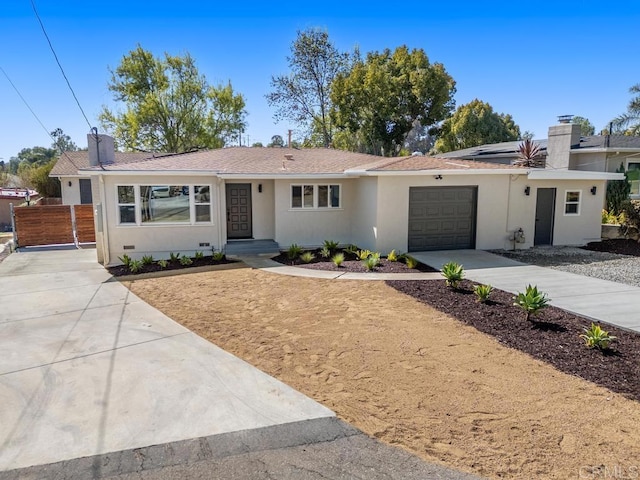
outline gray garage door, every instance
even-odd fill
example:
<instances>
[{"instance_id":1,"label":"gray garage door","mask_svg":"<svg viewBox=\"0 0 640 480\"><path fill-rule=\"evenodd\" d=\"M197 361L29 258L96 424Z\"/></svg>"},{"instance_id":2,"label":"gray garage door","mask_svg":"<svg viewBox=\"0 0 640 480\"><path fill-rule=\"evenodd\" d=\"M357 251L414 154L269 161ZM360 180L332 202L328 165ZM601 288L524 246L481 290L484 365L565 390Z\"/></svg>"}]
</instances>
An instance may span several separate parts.
<instances>
[{"instance_id":1,"label":"gray garage door","mask_svg":"<svg viewBox=\"0 0 640 480\"><path fill-rule=\"evenodd\" d=\"M463 187L411 187L409 193L409 217L408 250L413 251L475 248L477 186L465 186Z\"/></svg>"}]
</instances>

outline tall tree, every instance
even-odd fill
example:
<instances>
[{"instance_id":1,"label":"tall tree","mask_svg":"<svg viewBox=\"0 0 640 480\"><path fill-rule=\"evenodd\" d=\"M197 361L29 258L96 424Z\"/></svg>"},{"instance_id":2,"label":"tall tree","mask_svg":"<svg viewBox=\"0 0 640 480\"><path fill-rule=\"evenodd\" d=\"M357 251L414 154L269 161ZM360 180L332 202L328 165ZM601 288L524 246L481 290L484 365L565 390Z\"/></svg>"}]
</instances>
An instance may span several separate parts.
<instances>
[{"instance_id":1,"label":"tall tree","mask_svg":"<svg viewBox=\"0 0 640 480\"><path fill-rule=\"evenodd\" d=\"M626 135L632 135L636 136L640 135L640 83L632 86L629 90L634 96L629 103L626 112L617 117L612 121L614 129Z\"/></svg>"},{"instance_id":2,"label":"tall tree","mask_svg":"<svg viewBox=\"0 0 640 480\"><path fill-rule=\"evenodd\" d=\"M501 114L494 111L491 104L475 99L469 103L460 106L452 116L443 122L435 146L436 151L441 153L463 149L485 144L497 143L516 140L520 139L520 129L509 114Z\"/></svg>"},{"instance_id":3,"label":"tall tree","mask_svg":"<svg viewBox=\"0 0 640 480\"><path fill-rule=\"evenodd\" d=\"M272 76L271 81L272 92L266 95L268 105L277 107L274 116L276 120L288 119L305 128L310 134L315 132L325 147L331 146L334 129L330 116L331 102L330 93L331 85L336 75L345 70L349 62L349 55L338 51L330 39L327 31L316 28L311 28L304 31L298 31L296 40L291 44L291 56L286 57L291 72L287 75Z\"/></svg>"},{"instance_id":4,"label":"tall tree","mask_svg":"<svg viewBox=\"0 0 640 480\"><path fill-rule=\"evenodd\" d=\"M581 131L581 136L589 136L594 135L595 131L595 126L588 120L590 119L580 116L574 116L571 123L580 125Z\"/></svg>"},{"instance_id":5,"label":"tall tree","mask_svg":"<svg viewBox=\"0 0 640 480\"><path fill-rule=\"evenodd\" d=\"M58 152L55 148L49 148L38 146L30 148L24 148L15 156L10 158L9 163L9 173L17 175L21 165L28 167L45 165L56 157Z\"/></svg>"},{"instance_id":6,"label":"tall tree","mask_svg":"<svg viewBox=\"0 0 640 480\"><path fill-rule=\"evenodd\" d=\"M115 101L123 104L123 110L117 113L104 106L100 118L103 127L113 135L118 147L128 150L183 152L206 148L218 148L235 139L246 126L245 98L233 91L231 84L216 86L210 85L204 76L199 73L194 60L188 53L183 56L173 56L165 53L163 58L157 57L139 46L122 59L120 64L112 73L108 88L113 93Z\"/></svg>"},{"instance_id":7,"label":"tall tree","mask_svg":"<svg viewBox=\"0 0 640 480\"><path fill-rule=\"evenodd\" d=\"M65 134L61 128L57 128L53 131L49 133L54 140L51 148L57 149L61 153L67 151L77 151L78 149L77 145L73 142L70 136Z\"/></svg>"},{"instance_id":8,"label":"tall tree","mask_svg":"<svg viewBox=\"0 0 640 480\"><path fill-rule=\"evenodd\" d=\"M455 82L440 63L430 63L426 53L421 49L409 50L405 45L392 50L387 49L382 52L369 52L365 60L357 59L347 73L338 73L333 85L331 97L334 104L332 114L337 126L347 132L349 137L344 143L352 149L385 156L394 156L399 153L416 120L426 127L430 127L447 117L454 107Z\"/></svg>"}]
</instances>

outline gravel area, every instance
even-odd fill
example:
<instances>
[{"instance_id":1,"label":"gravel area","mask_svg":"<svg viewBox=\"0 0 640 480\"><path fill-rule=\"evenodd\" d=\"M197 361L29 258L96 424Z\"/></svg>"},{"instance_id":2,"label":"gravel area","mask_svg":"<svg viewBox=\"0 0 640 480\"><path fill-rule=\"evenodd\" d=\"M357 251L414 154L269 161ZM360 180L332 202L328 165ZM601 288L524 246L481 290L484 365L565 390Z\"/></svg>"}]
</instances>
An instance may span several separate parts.
<instances>
[{"instance_id":1,"label":"gravel area","mask_svg":"<svg viewBox=\"0 0 640 480\"><path fill-rule=\"evenodd\" d=\"M495 250L491 252L525 263L535 265L616 282L640 287L640 257L603 252L590 251L575 247L544 247L518 251Z\"/></svg>"}]
</instances>

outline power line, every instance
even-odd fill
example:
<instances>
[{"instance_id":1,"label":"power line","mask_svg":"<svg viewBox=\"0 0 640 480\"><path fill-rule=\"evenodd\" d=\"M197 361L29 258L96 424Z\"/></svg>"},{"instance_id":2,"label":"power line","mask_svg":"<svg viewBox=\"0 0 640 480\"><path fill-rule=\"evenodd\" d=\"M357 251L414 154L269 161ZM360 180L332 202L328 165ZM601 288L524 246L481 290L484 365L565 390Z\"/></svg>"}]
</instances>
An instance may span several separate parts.
<instances>
[{"instance_id":1,"label":"power line","mask_svg":"<svg viewBox=\"0 0 640 480\"><path fill-rule=\"evenodd\" d=\"M17 94L34 117L42 128L50 138L55 146L57 144L56 140L51 133L45 126L26 100L13 82L4 69L0 65L0 70L4 75ZM79 168L75 163L70 157L66 151L61 151L61 155L62 153L77 170Z\"/></svg>"},{"instance_id":2,"label":"power line","mask_svg":"<svg viewBox=\"0 0 640 480\"><path fill-rule=\"evenodd\" d=\"M31 4L34 12L39 23L53 55L68 86L82 114L90 129L93 128L78 99L70 83L54 49L52 44L46 31L43 23L39 15L33 0L31 0Z\"/></svg>"}]
</instances>

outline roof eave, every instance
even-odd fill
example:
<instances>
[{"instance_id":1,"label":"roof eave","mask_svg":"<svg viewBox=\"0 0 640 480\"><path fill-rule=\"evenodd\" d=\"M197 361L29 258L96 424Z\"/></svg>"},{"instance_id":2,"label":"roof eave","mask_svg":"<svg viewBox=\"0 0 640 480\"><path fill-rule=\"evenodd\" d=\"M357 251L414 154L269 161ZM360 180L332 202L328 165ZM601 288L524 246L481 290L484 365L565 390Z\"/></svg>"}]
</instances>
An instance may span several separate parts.
<instances>
[{"instance_id":1,"label":"roof eave","mask_svg":"<svg viewBox=\"0 0 640 480\"><path fill-rule=\"evenodd\" d=\"M459 169L436 169L414 170L383 170L379 171L373 170L363 170L351 169L344 172L348 175L375 176L399 176L422 175L477 175L500 174L526 174L529 170L523 169L510 168L510 169L493 168L481 169L473 168L465 169L461 168Z\"/></svg>"},{"instance_id":2,"label":"roof eave","mask_svg":"<svg viewBox=\"0 0 640 480\"><path fill-rule=\"evenodd\" d=\"M599 172L591 171L565 170L538 169L529 171L528 178L532 180L613 180L622 180L626 177L621 173Z\"/></svg>"}]
</instances>

